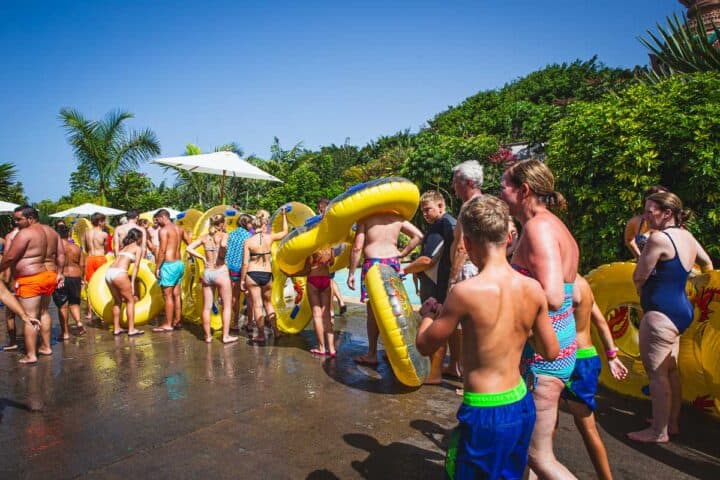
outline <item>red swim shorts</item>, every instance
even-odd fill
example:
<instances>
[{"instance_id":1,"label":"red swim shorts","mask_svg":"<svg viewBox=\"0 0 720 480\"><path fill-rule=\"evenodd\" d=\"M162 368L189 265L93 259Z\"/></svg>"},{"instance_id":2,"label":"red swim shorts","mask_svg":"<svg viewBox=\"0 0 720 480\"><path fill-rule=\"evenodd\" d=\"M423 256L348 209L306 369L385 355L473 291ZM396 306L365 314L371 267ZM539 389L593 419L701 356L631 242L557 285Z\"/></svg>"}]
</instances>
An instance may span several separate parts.
<instances>
[{"instance_id":1,"label":"red swim shorts","mask_svg":"<svg viewBox=\"0 0 720 480\"><path fill-rule=\"evenodd\" d=\"M103 255L98 256L88 256L86 260L86 266L85 281L89 282L96 270L98 269L107 262L107 258Z\"/></svg>"},{"instance_id":2,"label":"red swim shorts","mask_svg":"<svg viewBox=\"0 0 720 480\"><path fill-rule=\"evenodd\" d=\"M33 275L18 277L17 276L15 285L16 291L16 295L21 298L30 298L43 295L50 295L55 291L57 284L57 273L52 271L45 271Z\"/></svg>"}]
</instances>

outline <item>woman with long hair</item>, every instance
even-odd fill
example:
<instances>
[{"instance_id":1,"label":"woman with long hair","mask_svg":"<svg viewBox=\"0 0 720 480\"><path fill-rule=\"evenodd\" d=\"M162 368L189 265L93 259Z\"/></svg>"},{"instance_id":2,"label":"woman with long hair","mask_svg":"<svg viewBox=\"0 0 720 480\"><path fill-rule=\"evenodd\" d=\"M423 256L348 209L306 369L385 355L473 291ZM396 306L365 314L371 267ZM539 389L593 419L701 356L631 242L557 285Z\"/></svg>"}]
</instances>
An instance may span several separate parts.
<instances>
[{"instance_id":1,"label":"woman with long hair","mask_svg":"<svg viewBox=\"0 0 720 480\"><path fill-rule=\"evenodd\" d=\"M114 302L112 309L113 323L113 335L117 336L127 332L120 328L121 305L125 301L128 324L127 336L136 336L144 334L143 330L136 329L134 325L135 308L135 281L143 250L142 246L143 236L141 231L137 228L131 228L122 242L122 248L115 259L105 273L105 280L111 291ZM128 273L131 263L136 263L131 275Z\"/></svg>"},{"instance_id":2,"label":"woman with long hair","mask_svg":"<svg viewBox=\"0 0 720 480\"><path fill-rule=\"evenodd\" d=\"M277 326L275 314L271 300L272 283L271 262L271 246L273 242L280 240L288 234L287 213L284 207L281 211L283 225L282 230L276 233L268 233L269 213L264 210L259 210L255 216L252 224L256 233L244 242L243 263L241 274L241 289L248 291L252 299L253 315L257 328L257 334L251 337L251 342L262 343L266 340L264 327L266 317L276 339L281 336ZM267 316L263 317L263 306Z\"/></svg>"},{"instance_id":3,"label":"woman with long hair","mask_svg":"<svg viewBox=\"0 0 720 480\"><path fill-rule=\"evenodd\" d=\"M579 248L572 234L563 222L551 211L549 207L565 208L565 198L554 190L554 175L544 163L533 159L515 163L504 172L501 184L501 196L509 205L511 214L522 224L522 232L517 242L511 261L514 268L520 272L537 280L544 290L549 308L549 314L560 345L560 354L556 359L548 360L535 353L529 344L525 347L521 368L531 383L536 409L536 419L529 450L529 466L540 478L575 478L570 471L557 460L553 451L553 435L556 424L559 398L574 369L576 357L576 327L572 309L573 287L579 264Z\"/></svg>"},{"instance_id":4,"label":"woman with long hair","mask_svg":"<svg viewBox=\"0 0 720 480\"><path fill-rule=\"evenodd\" d=\"M201 316L205 337L205 342L209 344L212 340L210 325L211 310L214 300L214 290L217 289L222 303L222 325L223 331L222 342L227 344L238 340L238 336L231 336L229 332L232 309L232 288L228 268L225 262L227 247L228 235L225 231L225 217L221 214L217 214L210 217L208 233L201 236L186 247L186 253L204 262L202 282L203 296L203 308ZM195 249L201 245L204 249L204 256Z\"/></svg>"},{"instance_id":5,"label":"woman with long hair","mask_svg":"<svg viewBox=\"0 0 720 480\"><path fill-rule=\"evenodd\" d=\"M689 215L676 195L669 192L659 192L649 196L645 201L644 219L650 229L654 230L640 256L633 278L641 298L641 303L644 313L640 326L640 351L643 364L650 381L650 392L653 414L651 426L643 430L629 433L628 437L632 440L649 443L666 443L670 436L679 433L679 417L681 405L681 389L678 365L679 337L693 321L693 307L686 295L686 281L696 260L706 272L713 269L711 259L691 233L683 227Z\"/></svg>"}]
</instances>

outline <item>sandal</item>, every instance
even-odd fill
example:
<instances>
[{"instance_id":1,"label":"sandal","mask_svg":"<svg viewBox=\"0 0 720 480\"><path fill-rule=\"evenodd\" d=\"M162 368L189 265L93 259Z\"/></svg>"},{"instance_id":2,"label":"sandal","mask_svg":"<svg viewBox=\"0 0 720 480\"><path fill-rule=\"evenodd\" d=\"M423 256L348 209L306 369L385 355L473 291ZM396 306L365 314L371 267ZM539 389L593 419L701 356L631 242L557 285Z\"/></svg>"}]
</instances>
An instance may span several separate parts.
<instances>
[{"instance_id":1,"label":"sandal","mask_svg":"<svg viewBox=\"0 0 720 480\"><path fill-rule=\"evenodd\" d=\"M314 355L321 356L325 356L329 354L325 351L318 348L312 348L309 352Z\"/></svg>"}]
</instances>

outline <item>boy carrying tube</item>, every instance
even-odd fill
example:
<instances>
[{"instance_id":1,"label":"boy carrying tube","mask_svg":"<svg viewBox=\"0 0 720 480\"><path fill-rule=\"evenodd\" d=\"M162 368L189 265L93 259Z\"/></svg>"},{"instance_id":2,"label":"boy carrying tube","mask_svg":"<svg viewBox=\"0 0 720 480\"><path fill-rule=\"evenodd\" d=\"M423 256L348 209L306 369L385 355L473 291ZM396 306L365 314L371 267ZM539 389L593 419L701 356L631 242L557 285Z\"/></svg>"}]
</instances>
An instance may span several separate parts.
<instances>
[{"instance_id":1,"label":"boy carrying tube","mask_svg":"<svg viewBox=\"0 0 720 480\"><path fill-rule=\"evenodd\" d=\"M419 327L416 342L419 352L428 356L444 344L460 322L463 330L464 400L457 414L459 425L453 433L447 457L445 471L447 478L521 479L525 470L529 444L535 420L535 409L532 397L520 375L519 365L524 345L529 338L537 353L547 359L553 359L559 354L559 346L549 318L545 295L539 283L514 271L506 260L509 214L507 205L496 197L482 195L469 201L458 219L463 229L463 241L470 259L480 269L477 276L458 283L450 292L442 306L433 297L424 302L420 312L423 318Z\"/></svg>"}]
</instances>

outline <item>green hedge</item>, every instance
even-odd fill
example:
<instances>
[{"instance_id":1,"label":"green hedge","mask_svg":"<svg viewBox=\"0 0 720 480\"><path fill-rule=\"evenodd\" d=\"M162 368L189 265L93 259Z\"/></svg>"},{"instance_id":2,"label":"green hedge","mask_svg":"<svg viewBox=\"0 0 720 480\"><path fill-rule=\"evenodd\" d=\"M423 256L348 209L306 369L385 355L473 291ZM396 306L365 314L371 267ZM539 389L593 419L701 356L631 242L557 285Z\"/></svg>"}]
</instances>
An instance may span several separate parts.
<instances>
[{"instance_id":1,"label":"green hedge","mask_svg":"<svg viewBox=\"0 0 720 480\"><path fill-rule=\"evenodd\" d=\"M665 185L678 195L695 214L689 227L716 262L720 257L720 142L720 73L712 72L687 75L677 75L654 85L638 84L593 103L578 102L572 105L567 116L553 126L549 140L547 162L556 175L556 189L566 195L569 203L566 219L580 245L582 269L586 270L605 263L631 257L622 240L626 219L641 211L642 194L646 187L655 184Z\"/></svg>"}]
</instances>

